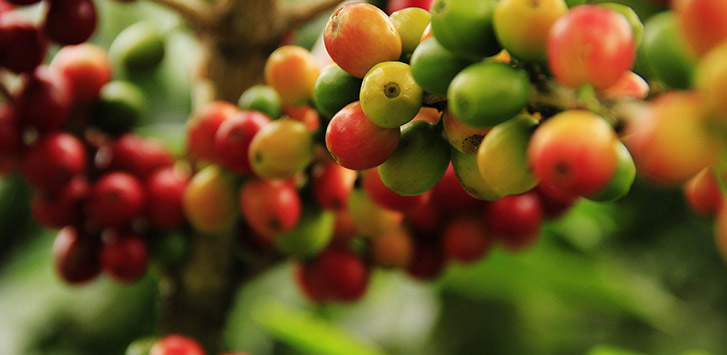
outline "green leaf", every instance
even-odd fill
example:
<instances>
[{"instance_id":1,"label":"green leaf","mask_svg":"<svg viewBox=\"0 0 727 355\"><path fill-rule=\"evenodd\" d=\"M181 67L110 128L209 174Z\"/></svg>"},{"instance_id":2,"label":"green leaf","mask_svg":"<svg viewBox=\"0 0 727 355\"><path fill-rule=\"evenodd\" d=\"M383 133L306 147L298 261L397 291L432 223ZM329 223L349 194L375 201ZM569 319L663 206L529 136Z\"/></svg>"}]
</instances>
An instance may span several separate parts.
<instances>
[{"instance_id":1,"label":"green leaf","mask_svg":"<svg viewBox=\"0 0 727 355\"><path fill-rule=\"evenodd\" d=\"M606 346L602 345L594 348L589 351L587 355L644 355L643 353L627 350L611 346Z\"/></svg>"}]
</instances>

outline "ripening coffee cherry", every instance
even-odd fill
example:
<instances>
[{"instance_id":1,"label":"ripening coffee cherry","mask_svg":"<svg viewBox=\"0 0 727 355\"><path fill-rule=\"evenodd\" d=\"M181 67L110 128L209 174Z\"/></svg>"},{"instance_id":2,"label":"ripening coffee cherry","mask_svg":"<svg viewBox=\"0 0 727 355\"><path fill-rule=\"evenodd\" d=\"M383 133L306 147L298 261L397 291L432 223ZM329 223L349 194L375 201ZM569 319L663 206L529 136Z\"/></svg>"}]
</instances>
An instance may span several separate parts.
<instances>
[{"instance_id":1,"label":"ripening coffee cherry","mask_svg":"<svg viewBox=\"0 0 727 355\"><path fill-rule=\"evenodd\" d=\"M187 173L173 168L171 166L158 169L146 179L145 188L147 198L146 215L151 226L162 229L170 229L178 227L184 222L184 217L182 205L184 193L190 178Z\"/></svg>"},{"instance_id":2,"label":"ripening coffee cherry","mask_svg":"<svg viewBox=\"0 0 727 355\"><path fill-rule=\"evenodd\" d=\"M392 14L396 12L406 8L410 8L414 7L426 10L429 10L430 6L431 6L432 0L392 0L388 1L386 11L387 9L387 13Z\"/></svg>"},{"instance_id":3,"label":"ripening coffee cherry","mask_svg":"<svg viewBox=\"0 0 727 355\"><path fill-rule=\"evenodd\" d=\"M317 203L325 209L338 210L345 208L350 194L358 176L357 172L352 170L347 169L331 161L314 166L312 172L312 183L313 195Z\"/></svg>"},{"instance_id":4,"label":"ripening coffee cherry","mask_svg":"<svg viewBox=\"0 0 727 355\"><path fill-rule=\"evenodd\" d=\"M44 26L49 39L63 45L68 45L79 44L88 40L93 34L97 25L97 16L95 7L92 0L53 0L50 5Z\"/></svg>"},{"instance_id":5,"label":"ripening coffee cherry","mask_svg":"<svg viewBox=\"0 0 727 355\"><path fill-rule=\"evenodd\" d=\"M613 176L606 186L597 193L588 199L600 202L613 202L626 196L630 190L636 176L636 168L632 157L629 151L621 141L617 141L614 147L618 158L617 169Z\"/></svg>"},{"instance_id":6,"label":"ripening coffee cherry","mask_svg":"<svg viewBox=\"0 0 727 355\"><path fill-rule=\"evenodd\" d=\"M212 162L216 161L216 153L214 147L214 138L219 128L223 121L236 115L239 111L237 107L229 103L221 101L216 101L205 105L200 109L194 112L188 123L187 130L187 149L190 156L195 159Z\"/></svg>"},{"instance_id":7,"label":"ripening coffee cherry","mask_svg":"<svg viewBox=\"0 0 727 355\"><path fill-rule=\"evenodd\" d=\"M594 5L582 5L573 8L556 22L550 30L547 46L547 53L548 63L552 73L560 82L569 87L577 88L585 84L589 84L599 90L608 88L617 82L626 70L631 69L635 58L636 50L633 32L626 18L621 14L605 7Z\"/></svg>"},{"instance_id":8,"label":"ripening coffee cherry","mask_svg":"<svg viewBox=\"0 0 727 355\"><path fill-rule=\"evenodd\" d=\"M528 149L528 161L535 175L544 183L572 195L589 196L598 192L611 180L617 169L618 157L614 148L617 141L617 137L612 127L600 117L592 113L584 111L566 111L549 119L536 130L531 139Z\"/></svg>"},{"instance_id":9,"label":"ripening coffee cherry","mask_svg":"<svg viewBox=\"0 0 727 355\"><path fill-rule=\"evenodd\" d=\"M429 191L423 194L412 196L404 196L396 193L384 185L379 175L378 168L373 168L363 172L363 188L367 195L378 205L387 209L404 212L412 210L425 203L429 200L430 196Z\"/></svg>"},{"instance_id":10,"label":"ripening coffee cherry","mask_svg":"<svg viewBox=\"0 0 727 355\"><path fill-rule=\"evenodd\" d=\"M99 253L101 245L101 240L97 236L85 234L74 227L69 226L62 229L56 237L53 246L53 250L54 268L59 277L69 284L81 284L89 281L97 277L101 270L99 258Z\"/></svg>"},{"instance_id":11,"label":"ripening coffee cherry","mask_svg":"<svg viewBox=\"0 0 727 355\"><path fill-rule=\"evenodd\" d=\"M56 191L48 192L37 191L31 202L31 212L34 219L39 225L50 228L61 228L68 225L81 225L83 218L83 204L89 192L89 187L88 183L84 177L78 176Z\"/></svg>"},{"instance_id":12,"label":"ripening coffee cherry","mask_svg":"<svg viewBox=\"0 0 727 355\"><path fill-rule=\"evenodd\" d=\"M297 190L291 180L276 180L254 179L246 182L240 191L239 202L241 213L247 223L261 237L272 240L274 236L290 231L298 223L301 214L302 204Z\"/></svg>"},{"instance_id":13,"label":"ripening coffee cherry","mask_svg":"<svg viewBox=\"0 0 727 355\"><path fill-rule=\"evenodd\" d=\"M442 118L443 122L443 131L452 148L466 154L476 154L483 139L490 130L490 128L476 128L468 125L455 117L451 112L448 111L444 113Z\"/></svg>"},{"instance_id":14,"label":"ripening coffee cherry","mask_svg":"<svg viewBox=\"0 0 727 355\"><path fill-rule=\"evenodd\" d=\"M437 41L449 50L463 56L469 57L474 59L491 56L497 53L501 50L494 33L493 18L496 0L435 0L431 7L432 19L432 28Z\"/></svg>"},{"instance_id":15,"label":"ripening coffee cherry","mask_svg":"<svg viewBox=\"0 0 727 355\"><path fill-rule=\"evenodd\" d=\"M415 7L409 7L390 14L390 19L400 36L402 44L402 59L407 61L415 49L421 41L421 37L424 31L431 21L431 15L427 10Z\"/></svg>"},{"instance_id":16,"label":"ripening coffee cherry","mask_svg":"<svg viewBox=\"0 0 727 355\"><path fill-rule=\"evenodd\" d=\"M675 186L682 184L703 169L716 163L724 143L710 126L709 116L705 110L703 98L696 93L674 91L651 101L647 112L638 120L633 120L627 128L624 140L633 155L639 174L648 180L659 184ZM674 137L678 137L680 144L674 144Z\"/></svg>"},{"instance_id":17,"label":"ripening coffee cherry","mask_svg":"<svg viewBox=\"0 0 727 355\"><path fill-rule=\"evenodd\" d=\"M313 90L320 71L315 59L309 51L299 46L284 46L277 49L268 57L264 70L266 84L270 85L280 96L281 101L283 105L299 106L308 102L312 97Z\"/></svg>"},{"instance_id":18,"label":"ripening coffee cherry","mask_svg":"<svg viewBox=\"0 0 727 355\"><path fill-rule=\"evenodd\" d=\"M355 227L359 234L366 237L375 238L399 227L403 218L403 213L383 208L377 204L363 191L359 189L354 189L349 197L348 204L348 211Z\"/></svg>"},{"instance_id":19,"label":"ripening coffee cherry","mask_svg":"<svg viewBox=\"0 0 727 355\"><path fill-rule=\"evenodd\" d=\"M89 222L96 226L101 228L112 227L121 227L131 222L134 217L140 216L145 207L146 198L144 188L140 181L132 175L122 172L112 172L101 177L94 185L91 189L86 204L86 212Z\"/></svg>"},{"instance_id":20,"label":"ripening coffee cherry","mask_svg":"<svg viewBox=\"0 0 727 355\"><path fill-rule=\"evenodd\" d=\"M529 192L521 195L510 195L489 203L485 208L484 215L487 226L492 235L504 244L506 248L513 250L521 250L530 246L536 241L538 236L542 219L542 208L537 194L533 192Z\"/></svg>"},{"instance_id":21,"label":"ripening coffee cherry","mask_svg":"<svg viewBox=\"0 0 727 355\"><path fill-rule=\"evenodd\" d=\"M280 96L274 88L266 85L256 85L245 90L238 100L238 107L243 110L251 110L260 112L266 115L270 118L275 119L279 118L282 114L282 105Z\"/></svg>"},{"instance_id":22,"label":"ripening coffee cherry","mask_svg":"<svg viewBox=\"0 0 727 355\"><path fill-rule=\"evenodd\" d=\"M205 355L205 351L199 343L193 339L185 336L173 334L174 335L168 335L157 340L151 349L148 355Z\"/></svg>"},{"instance_id":23,"label":"ripening coffee cherry","mask_svg":"<svg viewBox=\"0 0 727 355\"><path fill-rule=\"evenodd\" d=\"M541 205L544 218L554 219L559 217L566 213L577 202L579 197L566 194L554 187L541 183L533 190L538 195Z\"/></svg>"},{"instance_id":24,"label":"ripening coffee cherry","mask_svg":"<svg viewBox=\"0 0 727 355\"><path fill-rule=\"evenodd\" d=\"M93 103L92 110L92 124L107 133L114 135L122 134L132 129L139 121L147 106L145 95L138 86L128 81L116 80L105 84L100 90L98 99Z\"/></svg>"},{"instance_id":25,"label":"ripening coffee cherry","mask_svg":"<svg viewBox=\"0 0 727 355\"><path fill-rule=\"evenodd\" d=\"M704 95L705 103L712 110L720 114L724 120L727 115L727 43L716 47L703 58L698 66L696 78L696 85L699 91Z\"/></svg>"},{"instance_id":26,"label":"ripening coffee cherry","mask_svg":"<svg viewBox=\"0 0 727 355\"><path fill-rule=\"evenodd\" d=\"M299 289L304 296L310 301L316 304L321 304L330 300L330 298L325 287L325 281L317 268L313 268L309 263L301 262L296 262L294 265L294 278Z\"/></svg>"},{"instance_id":27,"label":"ripening coffee cherry","mask_svg":"<svg viewBox=\"0 0 727 355\"><path fill-rule=\"evenodd\" d=\"M312 160L313 146L312 136L303 123L290 119L280 119L263 126L252 139L249 146L248 157L253 171L257 176L268 179L283 179L288 178L304 170Z\"/></svg>"},{"instance_id":28,"label":"ripening coffee cherry","mask_svg":"<svg viewBox=\"0 0 727 355\"><path fill-rule=\"evenodd\" d=\"M87 159L85 149L81 141L68 133L53 133L41 138L22 155L20 163L20 170L26 180L35 188L45 191L52 191L60 188L67 183L75 176L82 173L86 167Z\"/></svg>"},{"instance_id":29,"label":"ripening coffee cherry","mask_svg":"<svg viewBox=\"0 0 727 355\"><path fill-rule=\"evenodd\" d=\"M22 138L20 124L15 109L11 106L3 102L0 106L0 156L5 157L10 157L16 154L22 145Z\"/></svg>"},{"instance_id":30,"label":"ripening coffee cherry","mask_svg":"<svg viewBox=\"0 0 727 355\"><path fill-rule=\"evenodd\" d=\"M183 206L185 214L191 225L197 230L203 233L217 235L231 231L236 221L238 214L235 192L235 186L232 177L227 175L218 167L210 165L195 174L188 185L183 198Z\"/></svg>"},{"instance_id":31,"label":"ripening coffee cherry","mask_svg":"<svg viewBox=\"0 0 727 355\"><path fill-rule=\"evenodd\" d=\"M344 248L329 248L324 251L304 267L309 267L314 269L316 274L318 274L323 293L335 301L346 302L352 302L361 298L367 289L369 277L368 267L358 255Z\"/></svg>"},{"instance_id":32,"label":"ripening coffee cherry","mask_svg":"<svg viewBox=\"0 0 727 355\"><path fill-rule=\"evenodd\" d=\"M462 188L472 197L479 200L493 201L503 196L498 193L490 183L484 179L484 177L480 171L479 167L477 154L465 154L453 149L451 151L451 164L457 179Z\"/></svg>"},{"instance_id":33,"label":"ripening coffee cherry","mask_svg":"<svg viewBox=\"0 0 727 355\"><path fill-rule=\"evenodd\" d=\"M409 65L399 62L390 61L377 64L364 77L359 97L361 107L365 115L378 126L385 128L397 128L410 121L415 117L421 108L423 91L415 81L412 75Z\"/></svg>"},{"instance_id":34,"label":"ripening coffee cherry","mask_svg":"<svg viewBox=\"0 0 727 355\"><path fill-rule=\"evenodd\" d=\"M432 124L422 121L417 121L409 124L402 129L400 142L394 154L378 168L381 179L386 186L396 193L407 196L420 195L432 189L445 173L450 159L450 148L448 142Z\"/></svg>"},{"instance_id":35,"label":"ripening coffee cherry","mask_svg":"<svg viewBox=\"0 0 727 355\"><path fill-rule=\"evenodd\" d=\"M414 252L407 267L407 273L414 278L421 281L426 281L435 279L441 274L446 264L443 249L437 243L429 241L418 241L415 245Z\"/></svg>"},{"instance_id":36,"label":"ripening coffee cherry","mask_svg":"<svg viewBox=\"0 0 727 355\"><path fill-rule=\"evenodd\" d=\"M514 57L529 61L546 62L546 46L549 32L554 23L569 10L564 0L504 0L497 3L495 7L493 20L495 32L499 43Z\"/></svg>"},{"instance_id":37,"label":"ripening coffee cherry","mask_svg":"<svg viewBox=\"0 0 727 355\"><path fill-rule=\"evenodd\" d=\"M505 64L485 61L469 66L459 73L452 81L447 94L449 98L448 108L456 118L473 127L491 127L506 121L521 112L527 104L530 96L531 86L526 71L512 68Z\"/></svg>"},{"instance_id":38,"label":"ripening coffee cherry","mask_svg":"<svg viewBox=\"0 0 727 355\"><path fill-rule=\"evenodd\" d=\"M442 233L442 242L445 256L449 259L465 263L469 263L474 262L480 259L489 251L492 246L491 238L487 234L486 228L482 220L476 216L468 215L460 215L451 220L444 229Z\"/></svg>"},{"instance_id":39,"label":"ripening coffee cherry","mask_svg":"<svg viewBox=\"0 0 727 355\"><path fill-rule=\"evenodd\" d=\"M400 138L400 128L382 128L373 123L364 113L359 102L355 102L348 105L337 113L329 123L326 133L326 145L333 158L342 166L354 170L365 170L378 166L390 158L396 149Z\"/></svg>"},{"instance_id":40,"label":"ripening coffee cherry","mask_svg":"<svg viewBox=\"0 0 727 355\"><path fill-rule=\"evenodd\" d=\"M299 222L290 230L284 233L275 236L274 242L277 249L287 255L301 258L314 256L327 246L332 239L334 230L335 216L332 211L323 210L313 205L303 206Z\"/></svg>"},{"instance_id":41,"label":"ripening coffee cherry","mask_svg":"<svg viewBox=\"0 0 727 355\"><path fill-rule=\"evenodd\" d=\"M312 134L316 133L316 132L320 126L320 117L318 113L315 109L310 106L306 105L300 106L284 106L283 109L284 115L293 120L303 123L308 131Z\"/></svg>"},{"instance_id":42,"label":"ripening coffee cherry","mask_svg":"<svg viewBox=\"0 0 727 355\"><path fill-rule=\"evenodd\" d=\"M649 84L639 75L631 71L627 71L615 84L601 92L602 96L606 98L615 99L629 97L638 100L643 100L648 96L650 89Z\"/></svg>"},{"instance_id":43,"label":"ripening coffee cherry","mask_svg":"<svg viewBox=\"0 0 727 355\"><path fill-rule=\"evenodd\" d=\"M724 205L724 196L717 180L714 174L718 173L712 168L705 168L692 178L684 185L683 190L685 198L690 208L697 213L709 216L716 216L720 210Z\"/></svg>"},{"instance_id":44,"label":"ripening coffee cherry","mask_svg":"<svg viewBox=\"0 0 727 355\"><path fill-rule=\"evenodd\" d=\"M313 99L320 114L327 118L332 118L336 113L347 105L358 100L359 97L362 80L347 73L337 65L333 64L322 71L315 84L313 95Z\"/></svg>"},{"instance_id":45,"label":"ripening coffee cherry","mask_svg":"<svg viewBox=\"0 0 727 355\"><path fill-rule=\"evenodd\" d=\"M720 0L685 0L681 1L675 1L674 7L678 16L681 30L684 34L688 43L695 54L700 57L727 39L727 2Z\"/></svg>"},{"instance_id":46,"label":"ripening coffee cherry","mask_svg":"<svg viewBox=\"0 0 727 355\"><path fill-rule=\"evenodd\" d=\"M686 89L692 86L694 73L697 62L696 58L691 52L677 18L672 11L665 11L651 17L646 23L642 51L644 59L655 75L671 88Z\"/></svg>"},{"instance_id":47,"label":"ripening coffee cherry","mask_svg":"<svg viewBox=\"0 0 727 355\"><path fill-rule=\"evenodd\" d=\"M329 55L343 70L356 77L363 78L372 67L380 62L398 60L402 51L402 45L400 36L390 19L385 13L373 5L365 3L350 3L344 5L333 13L324 30L324 43Z\"/></svg>"},{"instance_id":48,"label":"ripening coffee cherry","mask_svg":"<svg viewBox=\"0 0 727 355\"><path fill-rule=\"evenodd\" d=\"M463 187L459 181L451 162L445 173L432 190L431 201L445 211L450 211L454 212L461 211L466 211L474 208L478 204L478 200L471 196Z\"/></svg>"},{"instance_id":49,"label":"ripening coffee cherry","mask_svg":"<svg viewBox=\"0 0 727 355\"><path fill-rule=\"evenodd\" d=\"M65 123L71 103L71 99L68 84L65 78L55 71L45 66L41 66L36 69L34 73L26 78L23 88L16 102L16 107L18 115L23 124L32 127L41 132L50 132L58 129Z\"/></svg>"},{"instance_id":50,"label":"ripening coffee cherry","mask_svg":"<svg viewBox=\"0 0 727 355\"><path fill-rule=\"evenodd\" d=\"M252 168L249 159L249 148L254 136L265 126L271 122L270 118L259 112L253 111L242 111L223 122L219 127L215 135L214 140L215 155L219 163L225 168L239 175L252 175Z\"/></svg>"},{"instance_id":51,"label":"ripening coffee cherry","mask_svg":"<svg viewBox=\"0 0 727 355\"><path fill-rule=\"evenodd\" d=\"M405 268L409 265L414 249L414 242L410 233L403 228L399 228L388 232L378 237L371 240L370 249L370 254L373 261L377 266L385 268Z\"/></svg>"},{"instance_id":52,"label":"ripening coffee cherry","mask_svg":"<svg viewBox=\"0 0 727 355\"><path fill-rule=\"evenodd\" d=\"M101 263L103 271L108 275L119 282L130 283L136 281L142 277L146 271L149 257L147 244L144 238L135 234L120 233L113 231L106 231L103 236L103 247L101 251Z\"/></svg>"},{"instance_id":53,"label":"ripening coffee cherry","mask_svg":"<svg viewBox=\"0 0 727 355\"><path fill-rule=\"evenodd\" d=\"M162 143L152 138L145 138L133 133L128 133L118 138L111 146L111 160L109 164L110 169L125 171L134 175L141 180L145 179L160 168L172 166L174 162L172 155Z\"/></svg>"},{"instance_id":54,"label":"ripening coffee cherry","mask_svg":"<svg viewBox=\"0 0 727 355\"><path fill-rule=\"evenodd\" d=\"M142 73L157 68L163 59L165 54L165 40L160 30L153 24L145 22L139 22L128 27L121 32L112 43L109 51L112 57L119 61L125 70L130 73Z\"/></svg>"},{"instance_id":55,"label":"ripening coffee cherry","mask_svg":"<svg viewBox=\"0 0 727 355\"><path fill-rule=\"evenodd\" d=\"M31 72L42 63L45 57L47 49L47 40L41 30L37 27L12 13L8 13L0 17L0 49L0 65L18 74L27 72Z\"/></svg>"},{"instance_id":56,"label":"ripening coffee cherry","mask_svg":"<svg viewBox=\"0 0 727 355\"><path fill-rule=\"evenodd\" d=\"M352 219L350 214L347 209L342 209L335 212L334 231L333 242L348 242L357 235L357 230L355 225Z\"/></svg>"},{"instance_id":57,"label":"ripening coffee cherry","mask_svg":"<svg viewBox=\"0 0 727 355\"><path fill-rule=\"evenodd\" d=\"M423 38L421 44L417 46L411 57L411 64L412 74L417 83L426 91L441 96L446 96L451 82L458 73L465 68L474 63L474 60L458 55L445 48L438 42L436 38Z\"/></svg>"},{"instance_id":58,"label":"ripening coffee cherry","mask_svg":"<svg viewBox=\"0 0 727 355\"><path fill-rule=\"evenodd\" d=\"M51 63L51 68L59 73L66 78L69 85L69 91L73 102L79 102L84 103L92 101L98 97L102 87L112 79L112 65L107 52L103 48L93 44L86 43L80 45L66 46L62 47L53 59Z\"/></svg>"},{"instance_id":59,"label":"ripening coffee cherry","mask_svg":"<svg viewBox=\"0 0 727 355\"><path fill-rule=\"evenodd\" d=\"M425 235L436 235L441 228L446 214L442 211L450 211L440 207L434 199L433 196L430 200L405 214L404 222L411 231ZM477 202L462 190L461 192L468 198Z\"/></svg>"}]
</instances>

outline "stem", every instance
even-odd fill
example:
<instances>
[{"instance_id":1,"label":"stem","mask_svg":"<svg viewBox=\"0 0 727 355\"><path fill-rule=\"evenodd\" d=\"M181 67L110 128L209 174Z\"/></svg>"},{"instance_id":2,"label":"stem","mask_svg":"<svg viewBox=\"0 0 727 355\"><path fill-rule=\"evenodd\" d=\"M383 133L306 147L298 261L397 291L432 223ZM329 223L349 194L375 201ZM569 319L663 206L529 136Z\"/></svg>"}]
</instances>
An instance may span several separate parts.
<instances>
[{"instance_id":1,"label":"stem","mask_svg":"<svg viewBox=\"0 0 727 355\"><path fill-rule=\"evenodd\" d=\"M151 0L176 12L189 21L195 26L202 30L207 30L214 26L214 20L212 14L212 7L203 1L199 0Z\"/></svg>"}]
</instances>

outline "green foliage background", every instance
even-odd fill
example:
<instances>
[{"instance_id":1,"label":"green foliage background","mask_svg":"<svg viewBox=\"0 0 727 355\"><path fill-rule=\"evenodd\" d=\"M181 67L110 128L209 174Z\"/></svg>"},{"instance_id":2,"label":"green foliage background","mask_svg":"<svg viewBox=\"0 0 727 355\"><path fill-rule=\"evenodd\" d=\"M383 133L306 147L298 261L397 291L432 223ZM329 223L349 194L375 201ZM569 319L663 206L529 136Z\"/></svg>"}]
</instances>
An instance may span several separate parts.
<instances>
[{"instance_id":1,"label":"green foliage background","mask_svg":"<svg viewBox=\"0 0 727 355\"><path fill-rule=\"evenodd\" d=\"M638 182L629 197L615 204L582 203L562 219L545 227L541 240L532 250L515 255L496 249L487 259L473 266L450 266L442 279L432 284L415 282L398 272L377 272L366 298L358 304L315 307L305 302L292 283L290 265L281 265L240 289L224 336L228 349L248 351L253 354L569 354L614 355L646 354L675 355L698 349L721 355L727 347L727 270L713 243L712 221L694 215L686 209L680 191L656 189ZM154 269L139 283L123 287L103 277L88 285L74 289L61 283L52 272L51 246L55 232L41 229L33 224L27 213L31 193L16 175L0 180L0 354L122 354L128 343L136 338L154 334L157 285ZM101 26L93 41L107 48L117 33L136 20L151 21L168 31L167 56L159 72L129 78L142 86L152 103L138 132L163 139L177 154L183 151L184 123L190 110L190 80L199 52L194 38L174 15L152 4L140 2L128 4L99 0ZM325 17L302 30L297 40L303 45L312 46ZM619 1L633 4L644 18L659 9L645 5L646 1ZM117 77L128 77L119 71Z\"/></svg>"}]
</instances>

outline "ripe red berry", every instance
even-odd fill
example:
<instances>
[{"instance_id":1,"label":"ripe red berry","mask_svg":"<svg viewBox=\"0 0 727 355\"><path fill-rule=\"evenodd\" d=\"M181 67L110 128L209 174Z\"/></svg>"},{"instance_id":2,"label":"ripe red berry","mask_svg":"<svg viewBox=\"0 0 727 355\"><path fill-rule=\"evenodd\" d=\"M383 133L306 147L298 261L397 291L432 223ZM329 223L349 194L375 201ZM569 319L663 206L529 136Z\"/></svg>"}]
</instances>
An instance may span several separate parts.
<instances>
[{"instance_id":1,"label":"ripe red berry","mask_svg":"<svg viewBox=\"0 0 727 355\"><path fill-rule=\"evenodd\" d=\"M67 133L55 133L43 137L34 145L29 148L21 158L20 167L22 173L25 178L32 186L45 191L51 191L59 188L70 181L73 177L83 172L87 161L85 149L80 140Z\"/></svg>"},{"instance_id":2,"label":"ripe red berry","mask_svg":"<svg viewBox=\"0 0 727 355\"><path fill-rule=\"evenodd\" d=\"M133 282L141 278L147 269L148 259L148 250L146 241L138 235L134 234L122 234L112 231L108 231L103 235L104 243L101 253L101 263L103 271L111 277L119 281L128 283Z\"/></svg>"},{"instance_id":3,"label":"ripe red berry","mask_svg":"<svg viewBox=\"0 0 727 355\"><path fill-rule=\"evenodd\" d=\"M102 87L112 79L112 65L109 57L106 51L102 47L87 43L85 44L62 47L53 59L51 67L67 79L70 95L73 102L89 102L97 98Z\"/></svg>"},{"instance_id":4,"label":"ripe red berry","mask_svg":"<svg viewBox=\"0 0 727 355\"><path fill-rule=\"evenodd\" d=\"M539 233L542 217L542 210L538 196L533 191L519 195L511 195L492 202L485 207L485 220L490 231L509 249L518 250L528 247L534 243Z\"/></svg>"},{"instance_id":5,"label":"ripe red berry","mask_svg":"<svg viewBox=\"0 0 727 355\"><path fill-rule=\"evenodd\" d=\"M478 204L478 201L467 193L461 185L454 171L452 164L450 163L444 175L435 186L432 190L432 201L444 211L459 211L470 210Z\"/></svg>"},{"instance_id":6,"label":"ripe red berry","mask_svg":"<svg viewBox=\"0 0 727 355\"><path fill-rule=\"evenodd\" d=\"M370 198L377 204L387 209L405 212L414 209L428 201L430 196L429 191L423 194L412 196L403 196L393 191L384 185L379 175L378 168L374 168L368 170L363 173L363 188Z\"/></svg>"},{"instance_id":7,"label":"ripe red berry","mask_svg":"<svg viewBox=\"0 0 727 355\"><path fill-rule=\"evenodd\" d=\"M433 234L438 231L442 224L444 217L438 205L433 198L427 202L408 212L405 216L405 221L407 225L417 232L427 234Z\"/></svg>"},{"instance_id":8,"label":"ripe red berry","mask_svg":"<svg viewBox=\"0 0 727 355\"><path fill-rule=\"evenodd\" d=\"M23 19L11 13L7 13L0 16L0 58L0 65L16 73L31 72L42 63L45 57L47 48L47 40L41 31L31 23L27 22Z\"/></svg>"},{"instance_id":9,"label":"ripe red berry","mask_svg":"<svg viewBox=\"0 0 727 355\"><path fill-rule=\"evenodd\" d=\"M268 117L261 113L256 111L242 111L221 123L214 137L214 147L215 155L220 164L227 169L239 175L252 175L252 168L248 156L249 147L253 138L260 129L271 121Z\"/></svg>"},{"instance_id":10,"label":"ripe red berry","mask_svg":"<svg viewBox=\"0 0 727 355\"><path fill-rule=\"evenodd\" d=\"M556 218L561 216L569 210L577 201L579 197L565 194L565 193L553 187L543 183L540 183L534 190L537 194L541 203L542 211L545 218Z\"/></svg>"},{"instance_id":11,"label":"ripe red berry","mask_svg":"<svg viewBox=\"0 0 727 355\"><path fill-rule=\"evenodd\" d=\"M334 233L333 237L334 241L338 241L343 242L349 241L356 236L357 230L355 225L347 209L342 209L335 212L335 216Z\"/></svg>"},{"instance_id":12,"label":"ripe red berry","mask_svg":"<svg viewBox=\"0 0 727 355\"><path fill-rule=\"evenodd\" d=\"M317 165L313 168L312 175L312 181L313 195L320 206L326 209L337 210L345 208L350 194L353 188L358 175L355 171L347 169L331 161Z\"/></svg>"},{"instance_id":13,"label":"ripe red berry","mask_svg":"<svg viewBox=\"0 0 727 355\"><path fill-rule=\"evenodd\" d=\"M445 265L445 260L442 248L438 245L429 241L417 241L414 252L409 265L407 268L407 272L416 279L424 281L433 279L439 276L443 270Z\"/></svg>"},{"instance_id":14,"label":"ripe red berry","mask_svg":"<svg viewBox=\"0 0 727 355\"><path fill-rule=\"evenodd\" d=\"M432 0L392 0L388 2L387 9L387 13L390 14L405 8L414 7L423 8L421 9L429 10L430 6L431 6Z\"/></svg>"},{"instance_id":15,"label":"ripe red berry","mask_svg":"<svg viewBox=\"0 0 727 355\"><path fill-rule=\"evenodd\" d=\"M491 242L488 236L484 225L480 219L470 215L463 215L451 221L445 228L443 232L443 244L445 255L450 259L456 260L465 263L477 261L488 252L491 246Z\"/></svg>"},{"instance_id":16,"label":"ripe red berry","mask_svg":"<svg viewBox=\"0 0 727 355\"><path fill-rule=\"evenodd\" d=\"M180 226L184 222L184 217L182 203L184 192L189 181L189 176L185 173L176 170L172 167L168 167L159 169L149 177L146 183L147 205L146 214L151 225L157 228L168 229Z\"/></svg>"},{"instance_id":17,"label":"ripe red berry","mask_svg":"<svg viewBox=\"0 0 727 355\"><path fill-rule=\"evenodd\" d=\"M329 300L329 297L325 288L325 283L317 269L313 268L306 264L299 262L294 265L294 277L297 285L305 297L312 302L320 304Z\"/></svg>"},{"instance_id":18,"label":"ripe red berry","mask_svg":"<svg viewBox=\"0 0 727 355\"><path fill-rule=\"evenodd\" d=\"M248 181L241 190L239 198L242 215L253 230L263 237L270 238L290 230L297 224L301 213L301 200L295 187L290 180L266 180L261 179Z\"/></svg>"},{"instance_id":19,"label":"ripe red berry","mask_svg":"<svg viewBox=\"0 0 727 355\"><path fill-rule=\"evenodd\" d=\"M51 228L61 228L68 225L78 225L82 222L83 216L83 203L88 194L89 188L88 183L84 177L78 176L72 180L58 191L54 192L37 192L31 202L31 210L33 217L37 223L43 226Z\"/></svg>"},{"instance_id":20,"label":"ripe red berry","mask_svg":"<svg viewBox=\"0 0 727 355\"><path fill-rule=\"evenodd\" d=\"M51 1L45 24L45 31L50 39L58 43L66 45L79 44L89 39L95 31L97 23L97 16L95 7L92 0L54 0Z\"/></svg>"},{"instance_id":21,"label":"ripe red berry","mask_svg":"<svg viewBox=\"0 0 727 355\"><path fill-rule=\"evenodd\" d=\"M180 335L167 335L156 342L150 351L148 355L205 355L204 350L198 342L188 337Z\"/></svg>"},{"instance_id":22,"label":"ripe red berry","mask_svg":"<svg viewBox=\"0 0 727 355\"><path fill-rule=\"evenodd\" d=\"M14 7L10 0L0 0L0 14L8 13L9 12L14 10Z\"/></svg>"},{"instance_id":23,"label":"ripe red berry","mask_svg":"<svg viewBox=\"0 0 727 355\"><path fill-rule=\"evenodd\" d=\"M362 297L367 289L369 274L367 267L361 258L353 252L343 248L329 248L317 256L308 267L315 269L314 273L318 273L323 283L324 294L337 301L348 302L356 301Z\"/></svg>"},{"instance_id":24,"label":"ripe red berry","mask_svg":"<svg viewBox=\"0 0 727 355\"><path fill-rule=\"evenodd\" d=\"M724 204L724 197L718 181L714 175L715 171L710 168L706 168L692 178L685 184L683 189L686 200L690 208L697 213L710 216L716 216L722 208Z\"/></svg>"},{"instance_id":25,"label":"ripe red berry","mask_svg":"<svg viewBox=\"0 0 727 355\"><path fill-rule=\"evenodd\" d=\"M57 274L65 281L72 284L80 284L94 279L101 271L99 262L100 238L83 233L74 227L69 226L61 230L57 236L53 244L53 250L54 266Z\"/></svg>"},{"instance_id":26,"label":"ripe red berry","mask_svg":"<svg viewBox=\"0 0 727 355\"><path fill-rule=\"evenodd\" d=\"M141 179L145 179L157 169L173 165L174 161L168 150L159 142L153 139L145 138L132 133L128 133L118 138L112 147L112 155L110 165L111 169L126 171Z\"/></svg>"},{"instance_id":27,"label":"ripe red berry","mask_svg":"<svg viewBox=\"0 0 727 355\"><path fill-rule=\"evenodd\" d=\"M17 100L17 112L20 119L25 125L31 126L41 132L50 132L58 129L65 123L71 103L68 84L63 76L51 69L45 66L39 66L32 75L28 77L20 94Z\"/></svg>"},{"instance_id":28,"label":"ripe red berry","mask_svg":"<svg viewBox=\"0 0 727 355\"><path fill-rule=\"evenodd\" d=\"M17 116L14 109L10 106L6 104L0 104L0 156L6 157L16 154L22 143L21 131Z\"/></svg>"},{"instance_id":29,"label":"ripe red berry","mask_svg":"<svg viewBox=\"0 0 727 355\"><path fill-rule=\"evenodd\" d=\"M143 211L145 202L145 193L142 185L137 178L129 174L122 172L112 172L100 178L92 188L86 204L86 211L89 220L94 226L102 228L122 226L130 222Z\"/></svg>"},{"instance_id":30,"label":"ripe red berry","mask_svg":"<svg viewBox=\"0 0 727 355\"><path fill-rule=\"evenodd\" d=\"M194 113L188 124L187 131L187 147L189 154L192 158L210 161L211 162L217 161L214 144L216 133L223 121L236 115L239 111L237 107L229 103L221 101L216 101L206 105Z\"/></svg>"}]
</instances>

